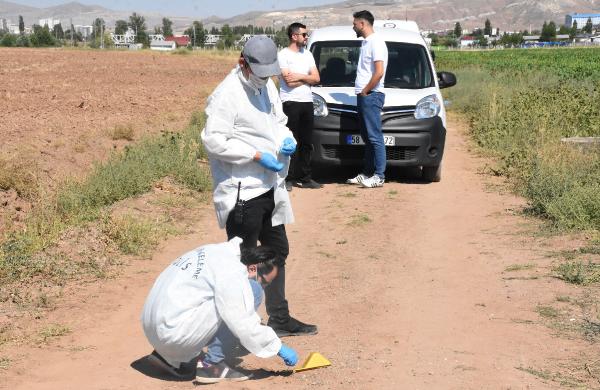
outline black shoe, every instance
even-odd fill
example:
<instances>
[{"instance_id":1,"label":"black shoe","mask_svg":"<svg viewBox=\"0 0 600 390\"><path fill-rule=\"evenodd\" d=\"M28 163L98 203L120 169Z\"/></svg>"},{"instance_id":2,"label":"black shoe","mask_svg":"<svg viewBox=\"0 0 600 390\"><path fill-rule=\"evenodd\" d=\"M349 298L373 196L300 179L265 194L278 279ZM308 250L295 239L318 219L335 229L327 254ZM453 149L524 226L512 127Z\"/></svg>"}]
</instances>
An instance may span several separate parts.
<instances>
[{"instance_id":1,"label":"black shoe","mask_svg":"<svg viewBox=\"0 0 600 390\"><path fill-rule=\"evenodd\" d=\"M319 189L323 187L323 185L317 182L312 179L307 180L309 181L295 181L294 180L293 185L300 188Z\"/></svg>"},{"instance_id":2,"label":"black shoe","mask_svg":"<svg viewBox=\"0 0 600 390\"><path fill-rule=\"evenodd\" d=\"M193 375L194 369L190 368L188 364L183 364L178 367L171 366L158 352L154 351L148 356L148 361L156 367L169 374L175 377L180 378L188 378Z\"/></svg>"},{"instance_id":3,"label":"black shoe","mask_svg":"<svg viewBox=\"0 0 600 390\"><path fill-rule=\"evenodd\" d=\"M299 321L291 317L288 321L284 323L269 320L267 324L270 327L274 330L278 337L298 336L305 335L313 335L318 333L317 325L306 324Z\"/></svg>"},{"instance_id":4,"label":"black shoe","mask_svg":"<svg viewBox=\"0 0 600 390\"><path fill-rule=\"evenodd\" d=\"M209 384L227 381L232 382L238 382L247 380L251 378L251 374L247 375L230 367L222 360L220 363L209 365L200 361L199 360L196 372L196 381L200 383Z\"/></svg>"},{"instance_id":5,"label":"black shoe","mask_svg":"<svg viewBox=\"0 0 600 390\"><path fill-rule=\"evenodd\" d=\"M291 192L293 188L293 184L291 180L286 180L285 183L285 187L288 192Z\"/></svg>"}]
</instances>

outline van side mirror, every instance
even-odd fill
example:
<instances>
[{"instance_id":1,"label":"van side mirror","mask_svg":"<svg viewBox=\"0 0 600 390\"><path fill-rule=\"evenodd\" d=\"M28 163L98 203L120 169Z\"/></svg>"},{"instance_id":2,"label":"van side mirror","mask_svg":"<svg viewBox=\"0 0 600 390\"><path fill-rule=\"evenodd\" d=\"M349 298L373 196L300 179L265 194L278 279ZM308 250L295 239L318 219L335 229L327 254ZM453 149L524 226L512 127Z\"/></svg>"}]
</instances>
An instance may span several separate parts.
<instances>
[{"instance_id":1,"label":"van side mirror","mask_svg":"<svg viewBox=\"0 0 600 390\"><path fill-rule=\"evenodd\" d=\"M456 81L456 77L453 73L447 72L437 72L439 88L441 88L439 89L451 87L455 85L456 85L457 79Z\"/></svg>"}]
</instances>

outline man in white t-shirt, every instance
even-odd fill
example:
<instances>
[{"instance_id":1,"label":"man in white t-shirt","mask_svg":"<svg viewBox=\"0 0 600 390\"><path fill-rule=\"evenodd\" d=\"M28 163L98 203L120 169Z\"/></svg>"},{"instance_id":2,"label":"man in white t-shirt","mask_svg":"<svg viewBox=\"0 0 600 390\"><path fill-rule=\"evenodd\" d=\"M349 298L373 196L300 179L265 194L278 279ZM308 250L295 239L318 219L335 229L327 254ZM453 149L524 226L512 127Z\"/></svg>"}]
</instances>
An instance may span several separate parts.
<instances>
[{"instance_id":1,"label":"man in white t-shirt","mask_svg":"<svg viewBox=\"0 0 600 390\"><path fill-rule=\"evenodd\" d=\"M291 158L290 166L286 182L287 191L291 191L293 186L316 189L323 186L312 179L311 161L313 149L311 137L314 126L313 103L311 86L320 83L320 76L311 52L305 48L308 38L306 26L300 23L292 23L287 30L290 43L288 47L280 51L278 55L278 61L281 69L280 82L280 97L283 103L283 110L288 118L287 126L292 132L298 143L297 151Z\"/></svg>"},{"instance_id":2,"label":"man in white t-shirt","mask_svg":"<svg viewBox=\"0 0 600 390\"><path fill-rule=\"evenodd\" d=\"M297 364L297 354L293 349L283 344L272 328L261 324L260 318L255 311L262 299L263 292L261 287L273 281L279 272L276 263L277 252L267 246L243 248L241 238L235 237L228 242L202 246L184 254L168 265L155 282L146 300L141 317L144 333L155 350L150 356L151 362L175 376L184 377L189 375L185 369L186 363L199 358L195 374L196 380L201 383L215 383L223 381L244 381L250 377L226 364L225 357L233 348L237 339L246 350L264 359L277 355L289 366ZM209 347L207 353L200 357L205 346Z\"/></svg>"},{"instance_id":3,"label":"man in white t-shirt","mask_svg":"<svg viewBox=\"0 0 600 390\"><path fill-rule=\"evenodd\" d=\"M367 188L383 187L385 178L386 154L382 128L381 113L385 102L384 87L384 81L388 58L388 50L385 42L373 29L374 17L369 11L365 10L354 13L353 28L358 37L363 37L357 69L355 84L355 92L357 96L357 108L360 118L361 136L365 144L364 162L363 171L353 178L347 180L347 184L359 184Z\"/></svg>"}]
</instances>

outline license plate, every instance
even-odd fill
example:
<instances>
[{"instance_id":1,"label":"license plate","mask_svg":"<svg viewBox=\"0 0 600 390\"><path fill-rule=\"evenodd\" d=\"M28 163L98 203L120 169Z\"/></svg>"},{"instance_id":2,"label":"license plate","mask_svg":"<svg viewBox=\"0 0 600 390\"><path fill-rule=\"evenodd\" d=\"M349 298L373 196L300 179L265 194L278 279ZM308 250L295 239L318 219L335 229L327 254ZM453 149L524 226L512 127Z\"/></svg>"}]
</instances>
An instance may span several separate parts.
<instances>
[{"instance_id":1,"label":"license plate","mask_svg":"<svg viewBox=\"0 0 600 390\"><path fill-rule=\"evenodd\" d=\"M359 135L347 135L346 138L346 143L349 145L364 145L364 141L363 141L361 136ZM387 146L394 146L395 144L395 137L393 136L384 136L384 145Z\"/></svg>"}]
</instances>

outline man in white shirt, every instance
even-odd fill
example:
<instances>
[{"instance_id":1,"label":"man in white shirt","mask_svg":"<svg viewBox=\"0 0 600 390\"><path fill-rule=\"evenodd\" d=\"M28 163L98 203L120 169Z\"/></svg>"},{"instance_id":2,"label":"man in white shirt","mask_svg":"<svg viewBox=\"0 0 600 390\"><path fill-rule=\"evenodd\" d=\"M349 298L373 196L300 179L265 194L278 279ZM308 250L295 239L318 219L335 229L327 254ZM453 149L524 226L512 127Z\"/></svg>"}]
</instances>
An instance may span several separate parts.
<instances>
[{"instance_id":1,"label":"man in white shirt","mask_svg":"<svg viewBox=\"0 0 600 390\"><path fill-rule=\"evenodd\" d=\"M255 311L262 298L262 285L268 284L276 277L278 269L274 262L277 254L269 247L242 248L242 239L237 237L225 243L206 245L185 253L168 266L156 280L145 302L141 319L145 335L155 350L151 356L169 372L180 376L182 364L200 357L203 347L208 346L207 355L197 361L196 380L202 383L214 383L224 381L243 381L250 377L228 366L225 362L226 346L231 346L236 338L249 351L259 357L266 358L279 355L288 366L297 364L297 352L283 344L270 327L262 325Z\"/></svg>"},{"instance_id":2,"label":"man in white shirt","mask_svg":"<svg viewBox=\"0 0 600 390\"><path fill-rule=\"evenodd\" d=\"M295 138L298 142L298 150L291 158L289 172L286 181L286 189L291 192L292 186L315 189L321 188L323 186L312 179L311 159L313 151L312 136L314 125L313 102L311 86L320 83L320 77L312 53L305 48L308 40L308 34L305 25L297 22L291 24L287 30L290 43L288 47L281 50L278 55L278 61L281 69L280 82L280 96L283 103L283 109L288 118L287 126L293 133Z\"/></svg>"},{"instance_id":3,"label":"man in white shirt","mask_svg":"<svg viewBox=\"0 0 600 390\"><path fill-rule=\"evenodd\" d=\"M277 89L270 77L280 74L275 43L267 36L254 36L245 45L237 67L225 78L208 99L206 108L207 120L201 136L210 161L213 184L213 199L220 228L226 228L228 239L238 236L242 238L246 247L257 246L258 241L276 250L279 269L276 279L265 289L266 310L269 317L268 323L280 337L298 335L317 334L317 326L303 323L291 317L285 294L285 262L289 252L289 245L284 225L294 221L289 195L284 186L290 159L296 148L296 143L292 133L286 126L287 121Z\"/></svg>"},{"instance_id":4,"label":"man in white shirt","mask_svg":"<svg viewBox=\"0 0 600 390\"><path fill-rule=\"evenodd\" d=\"M357 109L359 114L361 127L361 136L365 144L364 164L362 173L351 179L346 180L350 184L359 184L367 188L383 187L385 179L386 154L382 128L381 113L385 102L384 87L384 81L388 58L388 53L386 43L373 29L374 17L369 11L365 10L354 13L353 28L358 37L363 37L355 84L355 92L357 96Z\"/></svg>"}]
</instances>

